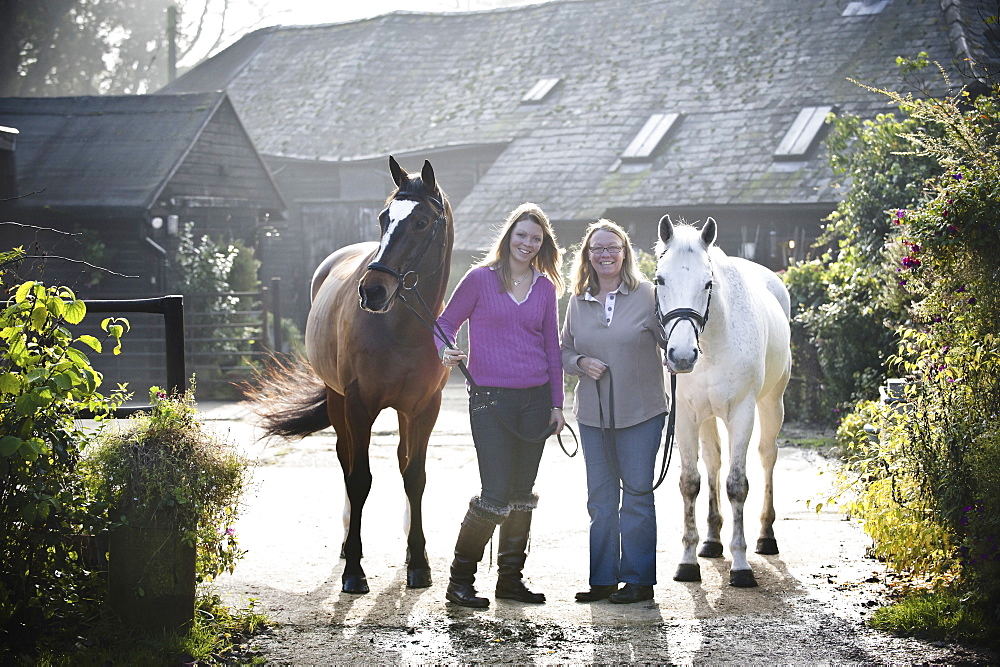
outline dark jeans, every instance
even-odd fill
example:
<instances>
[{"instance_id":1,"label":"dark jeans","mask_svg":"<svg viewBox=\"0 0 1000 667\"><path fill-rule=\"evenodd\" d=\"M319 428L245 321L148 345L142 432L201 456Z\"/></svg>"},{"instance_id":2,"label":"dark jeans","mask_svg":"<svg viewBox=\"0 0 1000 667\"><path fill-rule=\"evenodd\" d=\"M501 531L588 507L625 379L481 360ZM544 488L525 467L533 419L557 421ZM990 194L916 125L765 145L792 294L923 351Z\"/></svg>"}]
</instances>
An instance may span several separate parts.
<instances>
[{"instance_id":1,"label":"dark jeans","mask_svg":"<svg viewBox=\"0 0 1000 667\"><path fill-rule=\"evenodd\" d=\"M494 412L516 431L526 437L535 438L544 432L550 421L551 395L549 384L526 389L479 387L478 392L470 395L470 413L471 429L476 448L482 488L481 498L484 503L504 512L513 504L534 504L532 491L542 455L544 443L530 443L514 435L499 422ZM487 401L494 406L492 410L487 407Z\"/></svg>"}]
</instances>

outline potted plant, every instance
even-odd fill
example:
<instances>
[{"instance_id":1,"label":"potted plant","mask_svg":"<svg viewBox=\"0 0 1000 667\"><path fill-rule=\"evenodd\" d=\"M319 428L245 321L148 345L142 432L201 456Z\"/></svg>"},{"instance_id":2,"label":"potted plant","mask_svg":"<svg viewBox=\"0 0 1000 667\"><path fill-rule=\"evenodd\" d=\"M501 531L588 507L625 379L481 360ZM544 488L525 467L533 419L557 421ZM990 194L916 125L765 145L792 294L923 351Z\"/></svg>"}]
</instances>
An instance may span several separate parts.
<instances>
[{"instance_id":1,"label":"potted plant","mask_svg":"<svg viewBox=\"0 0 1000 667\"><path fill-rule=\"evenodd\" d=\"M83 469L91 487L109 508L111 523L108 576L110 605L126 625L149 632L182 631L193 621L196 584L233 569L241 555L232 526L238 514L240 498L249 481L247 460L198 422L192 389L172 397L156 386L150 390L151 411L138 413L123 423L106 426L84 454Z\"/></svg>"}]
</instances>

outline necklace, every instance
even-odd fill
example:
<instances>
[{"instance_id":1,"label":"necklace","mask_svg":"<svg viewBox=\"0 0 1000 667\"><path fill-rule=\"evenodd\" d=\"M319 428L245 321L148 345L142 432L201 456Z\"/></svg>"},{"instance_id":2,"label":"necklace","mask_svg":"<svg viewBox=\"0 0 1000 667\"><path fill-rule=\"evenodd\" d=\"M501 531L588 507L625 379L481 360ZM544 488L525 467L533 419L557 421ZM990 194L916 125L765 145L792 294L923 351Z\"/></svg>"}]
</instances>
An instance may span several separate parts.
<instances>
[{"instance_id":1,"label":"necklace","mask_svg":"<svg viewBox=\"0 0 1000 667\"><path fill-rule=\"evenodd\" d=\"M533 273L529 273L529 274L523 276L522 278L518 279L513 279L513 277L511 277L511 281L513 285L513 286L517 286L526 280Z\"/></svg>"}]
</instances>

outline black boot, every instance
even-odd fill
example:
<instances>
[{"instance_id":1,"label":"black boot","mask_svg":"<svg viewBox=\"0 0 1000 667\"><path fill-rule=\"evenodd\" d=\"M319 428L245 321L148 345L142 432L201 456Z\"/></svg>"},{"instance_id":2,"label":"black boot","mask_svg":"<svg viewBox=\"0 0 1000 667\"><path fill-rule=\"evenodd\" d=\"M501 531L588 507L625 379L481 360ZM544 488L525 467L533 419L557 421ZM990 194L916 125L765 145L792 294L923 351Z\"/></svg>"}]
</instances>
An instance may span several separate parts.
<instances>
[{"instance_id":1,"label":"black boot","mask_svg":"<svg viewBox=\"0 0 1000 667\"><path fill-rule=\"evenodd\" d=\"M477 596L473 585L477 566L483 557L486 544L490 541L497 523L503 520L503 515L483 506L478 496L472 500L460 529L456 543L453 562L450 569L450 578L446 593L446 600L462 606L474 608L485 608L489 606L489 599Z\"/></svg>"},{"instance_id":2,"label":"black boot","mask_svg":"<svg viewBox=\"0 0 1000 667\"><path fill-rule=\"evenodd\" d=\"M531 592L522 580L522 572L526 559L526 553L532 513L530 509L519 509L516 504L500 527L498 551L497 555L498 577L495 593L497 598L510 599L537 604L544 603L546 599L544 594Z\"/></svg>"}]
</instances>

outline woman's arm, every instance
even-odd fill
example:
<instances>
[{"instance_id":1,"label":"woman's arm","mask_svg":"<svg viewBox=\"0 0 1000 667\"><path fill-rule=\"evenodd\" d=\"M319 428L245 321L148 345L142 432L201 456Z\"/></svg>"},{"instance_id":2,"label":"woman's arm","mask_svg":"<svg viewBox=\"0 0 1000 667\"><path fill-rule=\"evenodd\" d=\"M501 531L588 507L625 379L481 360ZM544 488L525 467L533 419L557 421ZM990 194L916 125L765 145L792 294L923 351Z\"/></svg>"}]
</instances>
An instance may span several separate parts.
<instances>
[{"instance_id":1,"label":"woman's arm","mask_svg":"<svg viewBox=\"0 0 1000 667\"><path fill-rule=\"evenodd\" d=\"M450 342L454 343L456 335L461 327L469 318L475 308L478 297L477 281L472 269L465 275L456 287L446 307L437 320L439 325ZM447 345L443 342L436 339L436 344L440 355Z\"/></svg>"}]
</instances>

